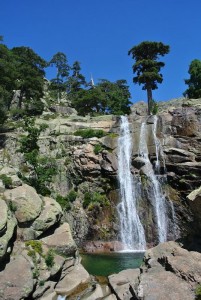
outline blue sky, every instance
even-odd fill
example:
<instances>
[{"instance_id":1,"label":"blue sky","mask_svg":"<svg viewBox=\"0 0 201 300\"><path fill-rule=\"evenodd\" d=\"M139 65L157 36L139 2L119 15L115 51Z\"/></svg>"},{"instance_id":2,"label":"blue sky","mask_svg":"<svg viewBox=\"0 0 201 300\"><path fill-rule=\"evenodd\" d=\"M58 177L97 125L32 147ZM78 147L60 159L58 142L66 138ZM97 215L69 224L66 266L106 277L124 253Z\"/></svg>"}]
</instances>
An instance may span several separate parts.
<instances>
[{"instance_id":1,"label":"blue sky","mask_svg":"<svg viewBox=\"0 0 201 300\"><path fill-rule=\"evenodd\" d=\"M59 51L66 54L71 65L75 60L81 61L82 72L89 81L91 72L95 82L103 78L113 81L120 79L126 79L130 88L133 102L146 99L146 92L141 90L141 86L132 84L132 67L133 61L127 53L129 49L143 41L160 41L170 46L170 53L161 59L166 63L162 71L164 80L153 94L154 99L158 101L180 97L187 87L184 83L184 79L188 77L188 68L191 61L196 58L201 60L201 0L92 0L8 0L1 3L0 18L0 35L4 35L4 43L10 48L17 46L28 46L46 60L50 60L53 55ZM54 77L54 69L49 69L47 76Z\"/></svg>"}]
</instances>

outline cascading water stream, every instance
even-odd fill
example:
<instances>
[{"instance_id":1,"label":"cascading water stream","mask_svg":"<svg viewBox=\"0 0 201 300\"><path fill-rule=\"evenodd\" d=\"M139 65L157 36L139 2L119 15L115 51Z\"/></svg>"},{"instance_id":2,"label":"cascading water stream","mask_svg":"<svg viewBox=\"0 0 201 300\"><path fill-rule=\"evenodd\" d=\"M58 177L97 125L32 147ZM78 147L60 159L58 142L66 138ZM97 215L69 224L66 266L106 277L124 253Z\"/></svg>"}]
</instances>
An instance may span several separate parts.
<instances>
[{"instance_id":1,"label":"cascading water stream","mask_svg":"<svg viewBox=\"0 0 201 300\"><path fill-rule=\"evenodd\" d=\"M65 300L66 298L66 296L59 295L57 298L57 300Z\"/></svg>"},{"instance_id":2,"label":"cascading water stream","mask_svg":"<svg viewBox=\"0 0 201 300\"><path fill-rule=\"evenodd\" d=\"M158 174L160 174L160 164L159 155L161 159L163 164L163 172L166 172L166 168L164 155L162 147L160 141L157 136L156 131L157 133L157 125L158 119L156 115L154 115L153 134L154 141L156 152L156 160L155 169ZM169 205L171 212L172 222L170 226L173 233L173 237L175 240L176 236L176 219L174 207L173 203L171 199L169 199ZM167 178L166 177L166 176L163 176L166 183Z\"/></svg>"},{"instance_id":3,"label":"cascading water stream","mask_svg":"<svg viewBox=\"0 0 201 300\"><path fill-rule=\"evenodd\" d=\"M120 186L120 191L121 201L117 207L120 219L121 232L121 240L124 245L125 250L145 250L146 244L144 230L138 215L137 208L137 199L136 194L134 188L134 180L133 176L131 172L131 160L132 146L129 125L127 117L123 116L121 118L120 132L120 136L118 140L118 174Z\"/></svg>"},{"instance_id":4,"label":"cascading water stream","mask_svg":"<svg viewBox=\"0 0 201 300\"><path fill-rule=\"evenodd\" d=\"M159 174L160 172L160 165L159 154L161 158L163 163L163 168L165 172L166 169L165 164L164 153L163 153L160 141L157 136L156 131L157 133L157 125L158 119L156 115L153 116L154 119L154 123L152 129L153 127L153 135L154 141L156 152L156 158L155 169Z\"/></svg>"},{"instance_id":5,"label":"cascading water stream","mask_svg":"<svg viewBox=\"0 0 201 300\"><path fill-rule=\"evenodd\" d=\"M160 183L157 177L154 172L152 165L149 159L149 154L147 144L147 138L146 124L142 122L140 135L139 152L139 156L143 158L145 163L145 167L144 169L146 173L145 173L149 179L151 185L150 186L150 199L154 208L154 211L157 225L159 242L165 242L167 239L167 233L166 202L165 197L162 191ZM157 157L156 167L159 168L159 144L157 140L155 140L156 150L156 159ZM155 131L155 136L154 134L152 135L156 137L156 132L153 127L153 134ZM155 127L156 129L156 125L154 125Z\"/></svg>"},{"instance_id":6,"label":"cascading water stream","mask_svg":"<svg viewBox=\"0 0 201 300\"><path fill-rule=\"evenodd\" d=\"M159 158L160 144L159 140L156 135L157 125L157 117L158 116L154 115L153 133L154 140L156 152L156 159L155 168L158 172L160 169L160 162Z\"/></svg>"}]
</instances>

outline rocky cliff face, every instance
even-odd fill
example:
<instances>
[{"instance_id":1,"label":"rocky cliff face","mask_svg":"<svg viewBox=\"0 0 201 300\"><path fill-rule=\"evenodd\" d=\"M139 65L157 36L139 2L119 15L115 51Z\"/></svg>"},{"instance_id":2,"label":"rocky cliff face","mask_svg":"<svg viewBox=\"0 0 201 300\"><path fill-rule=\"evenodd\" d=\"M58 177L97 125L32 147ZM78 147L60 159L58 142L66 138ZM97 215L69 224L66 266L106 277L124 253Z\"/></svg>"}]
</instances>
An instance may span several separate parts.
<instances>
[{"instance_id":1,"label":"rocky cliff face","mask_svg":"<svg viewBox=\"0 0 201 300\"><path fill-rule=\"evenodd\" d=\"M119 202L119 187L117 178L118 166L118 153L117 144L119 132L119 117L105 116L93 118L69 115L69 110L67 116L61 115L42 116L35 124L45 124L45 130L41 134L38 141L41 157L48 157L52 159L57 167L54 175L47 185L51 192L50 196L40 196L34 188L26 184L23 178L33 176L33 169L26 161L23 153L19 152L19 141L23 133L21 126L10 132L0 134L0 243L1 276L0 298L5 299L41 299L42 295L52 293L52 299L65 290L65 294L72 293L71 286L74 291L90 281L89 275L81 266L77 257L77 246L85 246L90 252L95 249L111 251L121 249L121 245L117 242L119 238L119 221L116 207ZM133 143L132 156L132 171L140 185L140 199L139 214L144 227L148 246L158 244L158 235L152 202L150 200L151 183L148 174L148 166L146 160L139 155L139 146L141 138L141 126L143 122L146 129L146 143L148 150L148 156L152 166L159 165L156 172L160 181L162 193L166 200L168 221L168 240L182 239L189 249L200 249L199 243L201 224L200 218L201 140L201 105L199 100L179 100L160 104L156 124L154 116L147 117L145 104L139 103L133 106L129 119ZM76 131L81 129L103 130L104 136L100 138L94 137L86 138L75 135ZM21 266L27 271L20 282L14 270L20 270ZM74 279L72 285L66 287L67 274ZM59 197L65 201L63 208L54 200ZM74 199L69 198L69 191L75 191L76 195ZM110 291L102 296L109 295L109 299L115 299L116 295L111 295ZM142 277L143 285L146 285L146 273ZM7 283L11 277L13 282L12 287ZM65 114L65 111L57 109L58 112ZM83 275L77 280L77 273ZM138 290L136 297L141 297ZM158 125L153 129L154 124Z\"/></svg>"},{"instance_id":2,"label":"rocky cliff face","mask_svg":"<svg viewBox=\"0 0 201 300\"><path fill-rule=\"evenodd\" d=\"M46 124L46 130L40 134L39 143L41 156L47 156L55 160L57 167L57 171L49 184L54 199L58 194L65 197L72 188L78 193L76 199L63 214L63 220L69 222L74 237L78 245L82 245L85 240L101 240L105 241L118 240L119 236L119 224L116 206L119 201L117 170L118 166L117 159L117 143L119 131L119 117L105 116L92 118L73 115L65 117L65 114L55 118L51 115L48 120L46 115L37 120L37 124ZM132 159L133 171L141 187L141 196L139 214L145 229L148 245L157 244L157 238L156 221L154 217L153 206L150 200L150 182L146 174L146 164L139 156L139 151L141 124L145 122L146 132L146 140L150 162L154 166L157 160L156 145L156 137L159 144L158 157L160 164L159 170L162 192L166 199L168 220L168 240L199 234L196 228L196 217L193 212L192 201L188 201L188 194L200 187L201 167L200 151L201 147L201 109L200 100L188 100L182 99L160 104L155 133L153 129L155 116L146 117L146 104L140 103L134 104L129 119L133 143ZM16 151L19 147L20 129L11 133L1 135L1 160L3 168L0 172L6 174L5 167L14 167L16 172L9 174L14 188L19 178L15 175L20 173L26 176L31 170L24 159L23 154ZM88 129L101 130L107 135L101 138L94 137L88 138L73 135L78 129Z\"/></svg>"},{"instance_id":3,"label":"rocky cliff face","mask_svg":"<svg viewBox=\"0 0 201 300\"><path fill-rule=\"evenodd\" d=\"M171 101L167 103L159 103L159 112L157 118L157 123L156 134L159 144L158 158L160 163L160 169L157 174L161 174L161 185L167 201L168 207L167 211L169 220L168 239L170 240L186 236L191 237L188 244L193 236L198 236L197 228L198 224L196 215L192 210L196 202L188 201L188 194L194 190L200 187L200 150L201 145L200 141L201 135L201 108L200 99L192 100L181 99L176 101ZM133 142L133 163L134 171L141 179L141 183L144 188L144 196L142 200L143 212L141 212L141 218L145 220L144 225L146 229L149 243L156 239L156 234L154 231L155 225L153 219L150 219L150 211L151 207L150 203L149 185L146 176L146 172L144 164L139 158L140 129L143 121L145 124L147 135L147 145L149 154L149 158L153 166L157 162L156 152L156 142L153 129L154 123L154 117L152 116L147 118L145 114L146 112L144 103L138 103L132 107L132 113L130 117L130 121L132 125ZM172 213L172 208L174 208L174 216ZM174 226L170 225L174 223Z\"/></svg>"}]
</instances>

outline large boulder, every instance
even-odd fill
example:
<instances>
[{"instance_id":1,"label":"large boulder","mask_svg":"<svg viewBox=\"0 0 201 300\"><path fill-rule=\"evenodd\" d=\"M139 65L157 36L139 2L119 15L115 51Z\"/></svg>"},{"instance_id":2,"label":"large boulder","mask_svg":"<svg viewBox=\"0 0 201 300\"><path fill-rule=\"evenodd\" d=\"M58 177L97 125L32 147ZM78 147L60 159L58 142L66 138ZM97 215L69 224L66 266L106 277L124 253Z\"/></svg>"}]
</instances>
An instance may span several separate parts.
<instances>
[{"instance_id":1,"label":"large boulder","mask_svg":"<svg viewBox=\"0 0 201 300\"><path fill-rule=\"evenodd\" d=\"M7 176L6 177L10 178L11 182L11 184L9 184L9 188L14 188L19 186L22 185L22 181L20 179L17 175L17 170L16 170L13 168L6 166L4 166L0 171L0 176L3 175Z\"/></svg>"},{"instance_id":2,"label":"large boulder","mask_svg":"<svg viewBox=\"0 0 201 300\"><path fill-rule=\"evenodd\" d=\"M104 150L102 153L102 158L103 158L100 163L101 167L101 168L105 174L110 175L115 175L117 174L118 166L117 158L115 154L111 153L107 152L109 151Z\"/></svg>"},{"instance_id":3,"label":"large boulder","mask_svg":"<svg viewBox=\"0 0 201 300\"><path fill-rule=\"evenodd\" d=\"M51 227L60 221L62 214L62 210L60 205L53 199L48 197L44 197L43 200L44 205L41 213L38 218L36 218L31 226L25 231L24 232L24 236L28 237L25 239L36 239Z\"/></svg>"},{"instance_id":4,"label":"large boulder","mask_svg":"<svg viewBox=\"0 0 201 300\"><path fill-rule=\"evenodd\" d=\"M145 255L145 261L148 265L150 261L158 261L164 267L172 272L179 277L187 282L193 286L197 283L201 282L201 253L195 252L190 252L185 249L181 248L178 243L174 242L168 242L159 245L147 251Z\"/></svg>"},{"instance_id":5,"label":"large boulder","mask_svg":"<svg viewBox=\"0 0 201 300\"><path fill-rule=\"evenodd\" d=\"M72 236L69 224L68 223L64 223L58 228L57 228L53 234L42 239L45 245L46 244L48 248L52 248L56 250L58 252L62 254L68 255L70 254L74 255L77 249L77 247L72 237Z\"/></svg>"},{"instance_id":6,"label":"large boulder","mask_svg":"<svg viewBox=\"0 0 201 300\"><path fill-rule=\"evenodd\" d=\"M45 296L40 298L42 300L55 300L59 299L57 294L54 290L54 292L52 292L49 294Z\"/></svg>"},{"instance_id":7,"label":"large boulder","mask_svg":"<svg viewBox=\"0 0 201 300\"><path fill-rule=\"evenodd\" d=\"M118 141L116 134L111 134L109 135L108 135L100 139L100 143L101 142L104 147L105 145L105 147L113 150L117 148L117 139Z\"/></svg>"},{"instance_id":8,"label":"large boulder","mask_svg":"<svg viewBox=\"0 0 201 300\"><path fill-rule=\"evenodd\" d=\"M131 112L132 116L147 116L147 104L145 102L141 101L139 102L138 102L132 105L131 108Z\"/></svg>"},{"instance_id":9,"label":"large boulder","mask_svg":"<svg viewBox=\"0 0 201 300\"><path fill-rule=\"evenodd\" d=\"M81 289L84 284L88 283L90 279L90 275L89 274L84 268L81 264L77 264L61 281L57 284L55 290L58 293L56 294L60 294L68 296L79 289Z\"/></svg>"},{"instance_id":10,"label":"large boulder","mask_svg":"<svg viewBox=\"0 0 201 300\"><path fill-rule=\"evenodd\" d=\"M171 126L175 129L175 133L178 135L183 136L193 137L197 135L198 134L199 122L197 115L197 113L196 108L185 106L187 107L178 108L174 110L173 110L172 114L173 118L172 119Z\"/></svg>"},{"instance_id":11,"label":"large boulder","mask_svg":"<svg viewBox=\"0 0 201 300\"><path fill-rule=\"evenodd\" d=\"M174 242L166 242L146 251L144 259L145 265L141 269L141 274L140 274L138 287L136 295L138 299L149 300L154 299L161 300L165 299L192 300L196 298L193 290L195 290L197 285L201 282L201 254L196 252L190 252L180 247L178 243Z\"/></svg>"},{"instance_id":12,"label":"large boulder","mask_svg":"<svg viewBox=\"0 0 201 300\"><path fill-rule=\"evenodd\" d=\"M114 292L119 300L127 300L132 299L133 295L134 295L133 292L134 289L135 291L138 280L138 278L140 274L140 270L138 269L129 269L121 271L117 274L110 275L108 278L109 279L109 283L113 292Z\"/></svg>"},{"instance_id":13,"label":"large boulder","mask_svg":"<svg viewBox=\"0 0 201 300\"><path fill-rule=\"evenodd\" d=\"M188 201L194 215L195 223L196 227L196 231L200 234L201 226L201 187L200 187L197 189L192 191L187 197Z\"/></svg>"},{"instance_id":14,"label":"large boulder","mask_svg":"<svg viewBox=\"0 0 201 300\"><path fill-rule=\"evenodd\" d=\"M18 256L17 258L12 260L6 267L4 271L0 273L0 299L4 299L17 300L26 298L27 299L33 290L34 286L34 281L30 263L22 256Z\"/></svg>"},{"instance_id":15,"label":"large boulder","mask_svg":"<svg viewBox=\"0 0 201 300\"><path fill-rule=\"evenodd\" d=\"M166 154L166 161L170 162L171 163L176 163L191 162L195 161L195 154L189 151L182 149L175 148L171 147L173 148L168 148L164 149L164 153Z\"/></svg>"},{"instance_id":16,"label":"large boulder","mask_svg":"<svg viewBox=\"0 0 201 300\"><path fill-rule=\"evenodd\" d=\"M95 177L99 175L100 175L101 169L100 164L100 160L99 156L95 155L94 152L94 148L92 144L82 144L84 145L74 147L73 156L73 161L75 168L79 174L81 174L86 178L90 177ZM96 141L95 144L97 143Z\"/></svg>"},{"instance_id":17,"label":"large boulder","mask_svg":"<svg viewBox=\"0 0 201 300\"><path fill-rule=\"evenodd\" d=\"M12 238L14 234L17 223L17 221L15 217L10 213L12 212L8 212L7 216L6 225L6 229L4 233L0 238L0 260L5 257L9 244L9 243Z\"/></svg>"},{"instance_id":18,"label":"large boulder","mask_svg":"<svg viewBox=\"0 0 201 300\"><path fill-rule=\"evenodd\" d=\"M23 223L35 220L39 215L41 212L43 203L42 200L33 187L30 186L26 184L23 185L18 187L11 190L6 190L4 194L5 199L7 203L11 203L12 207L14 207L15 212L14 212L18 222Z\"/></svg>"},{"instance_id":19,"label":"large boulder","mask_svg":"<svg viewBox=\"0 0 201 300\"><path fill-rule=\"evenodd\" d=\"M7 205L5 201L0 199L0 236L2 236L2 234L6 231L7 223L8 213L8 209Z\"/></svg>"},{"instance_id":20,"label":"large boulder","mask_svg":"<svg viewBox=\"0 0 201 300\"><path fill-rule=\"evenodd\" d=\"M6 166L4 166L0 171L0 175L4 175L9 176L16 175L16 170L14 168Z\"/></svg>"},{"instance_id":21,"label":"large boulder","mask_svg":"<svg viewBox=\"0 0 201 300\"><path fill-rule=\"evenodd\" d=\"M172 273L168 271L164 272L165 271L158 268L148 270L148 273L143 274L141 278L140 284L138 290L138 299L149 300L170 300L174 299L179 300L191 300L195 299L194 294L191 289L189 285L184 281L176 276Z\"/></svg>"},{"instance_id":22,"label":"large boulder","mask_svg":"<svg viewBox=\"0 0 201 300\"><path fill-rule=\"evenodd\" d=\"M181 248L179 244L175 242L167 242L145 251L144 262L140 269L126 270L120 272L120 273L109 276L109 284L112 290L116 294L117 299L124 300L134 299L143 300L163 300L165 299L170 300L174 299L179 300L191 300L195 299L195 293L196 287L201 283L201 253L194 252L190 252L185 249Z\"/></svg>"}]
</instances>

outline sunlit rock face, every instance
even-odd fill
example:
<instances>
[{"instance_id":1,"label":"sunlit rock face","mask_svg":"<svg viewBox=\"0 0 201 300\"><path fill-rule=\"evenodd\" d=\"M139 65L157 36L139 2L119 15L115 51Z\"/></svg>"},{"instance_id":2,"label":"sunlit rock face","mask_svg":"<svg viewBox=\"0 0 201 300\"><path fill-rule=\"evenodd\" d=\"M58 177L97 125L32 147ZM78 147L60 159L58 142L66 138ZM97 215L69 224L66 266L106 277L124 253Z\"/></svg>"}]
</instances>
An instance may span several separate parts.
<instances>
[{"instance_id":1,"label":"sunlit rock face","mask_svg":"<svg viewBox=\"0 0 201 300\"><path fill-rule=\"evenodd\" d=\"M120 130L120 118L115 116L81 117L74 114L66 116L62 113L56 117L48 120L43 116L37 119L36 124L46 124L47 128L40 136L38 142L41 154L55 159L58 170L49 186L54 192L50 198L59 195L66 196L71 189L76 189L78 195L70 210L64 212L62 220L69 222L73 236L80 246L84 240L92 240L115 241L120 239L120 223L116 207L120 201L118 174L118 141ZM135 175L137 186L135 188L140 196L138 204L139 216L145 232L147 247L155 245L159 242L157 224L156 211L150 198L150 194L153 193L153 182L147 174L152 169L161 185L161 195L166 198L167 226L167 240L182 237L194 232L193 214L192 210L189 206L186 197L192 190L199 188L201 173L201 149L200 134L201 130L200 119L200 100L190 100L180 99L167 102L159 103L159 110L157 114L157 124L154 116L147 116L147 104L143 102L136 103L131 108L131 113L128 118L132 140L131 163L131 173ZM19 133L15 132L6 137L2 142L4 149L0 154L0 158L4 165L3 172L12 179L12 188L21 190L24 185L17 177L18 173L22 172L25 164L22 154L16 151L19 147ZM35 208L36 210L27 220L21 219L20 212L22 208L18 207L14 213L21 223L32 222L30 228L21 230L29 238L39 237L43 231L40 226L47 230L58 223L63 215L59 211L51 217L50 223L40 219L45 217L44 199L38 200L41 204ZM85 129L102 130L107 134L103 137L83 138L74 134L77 129ZM145 123L148 161L139 153L142 123ZM99 195L104 195L109 201L109 206L102 203L92 203L94 195L101 201ZM83 205L85 195L90 192L91 201L90 205ZM1 190L8 194L1 180ZM30 211L35 209L34 203ZM33 171L28 168L28 173Z\"/></svg>"},{"instance_id":2,"label":"sunlit rock face","mask_svg":"<svg viewBox=\"0 0 201 300\"><path fill-rule=\"evenodd\" d=\"M200 187L201 167L200 161L201 145L201 108L200 99L189 100L183 99L178 100L173 100L169 102L159 103L159 111L157 115L157 126L155 129L156 136L160 143L161 150L157 158L156 144L154 141L155 137L153 133L154 116L147 117L144 108L144 104L140 102L132 106L132 113L129 118L131 124L133 139L133 154L132 165L135 173L139 175L144 190L141 205L143 208L141 214L141 219L145 219L144 224L148 243L152 243L156 238L154 219L150 213L151 207L149 204L150 192L150 184L146 176L149 172L148 167L143 157L139 156L139 145L141 141L140 130L140 126L144 121L146 128L147 149L149 160L155 168L158 160L160 167L156 173L161 174L160 180L162 184L162 188L166 198L170 204L167 210L168 217L170 221L168 232L168 240L186 236L189 233L193 235L196 231L195 215L189 207L188 201L186 197L193 190ZM174 227L170 224L174 222ZM174 213L171 209L174 208Z\"/></svg>"},{"instance_id":3,"label":"sunlit rock face","mask_svg":"<svg viewBox=\"0 0 201 300\"><path fill-rule=\"evenodd\" d=\"M55 160L58 170L47 184L52 192L50 196L40 196L34 188L26 184L22 178L33 174L33 168L25 161L23 154L19 152L19 140L22 133L19 128L14 131L0 136L0 258L1 262L0 279L2 297L16 299L27 298L42 299L49 295L57 296L56 290L61 294L69 278L74 280L73 284L79 289L83 286L81 282L88 285L89 275L81 266L77 252L77 245L90 252L117 251L124 249L120 234L120 222L117 208L121 199L120 194L118 151L120 128L120 117L109 116L91 117L80 117L75 114L65 117L61 115L47 121L43 116L37 119L37 124L47 124L47 129L40 135L38 143L41 155ZM139 103L133 106L131 114L127 116L132 143L129 166L133 187L137 196L137 208L139 218L144 230L147 248L159 245L145 253L145 267L135 272L129 271L111 279L110 282L116 294L103 294L99 288L89 291L109 299L116 299L124 293L130 296L146 299L160 295L160 299L168 298L171 289L171 297L177 299L194 299L194 290L200 278L199 254L182 249L176 243L161 243L164 236L167 241L180 238L183 244L191 250L201 250L200 243L201 215L200 196L201 168L201 101L180 99L159 104L158 116L147 116L146 103ZM94 137L84 138L73 134L79 129L103 130L106 135L101 138ZM76 197L63 210L56 200L58 195L65 198L71 190L76 191ZM39 242L42 248L42 255L28 243L32 239ZM51 250L55 251L54 264L51 265ZM161 199L166 208L162 211L161 205L157 206ZM25 270L19 283L20 268ZM121 281L125 274L126 282ZM50 261L47 266L47 254ZM161 293L162 283L165 287ZM95 294L90 294L92 300ZM160 224L165 224L164 229ZM159 217L165 215L165 219Z\"/></svg>"}]
</instances>

